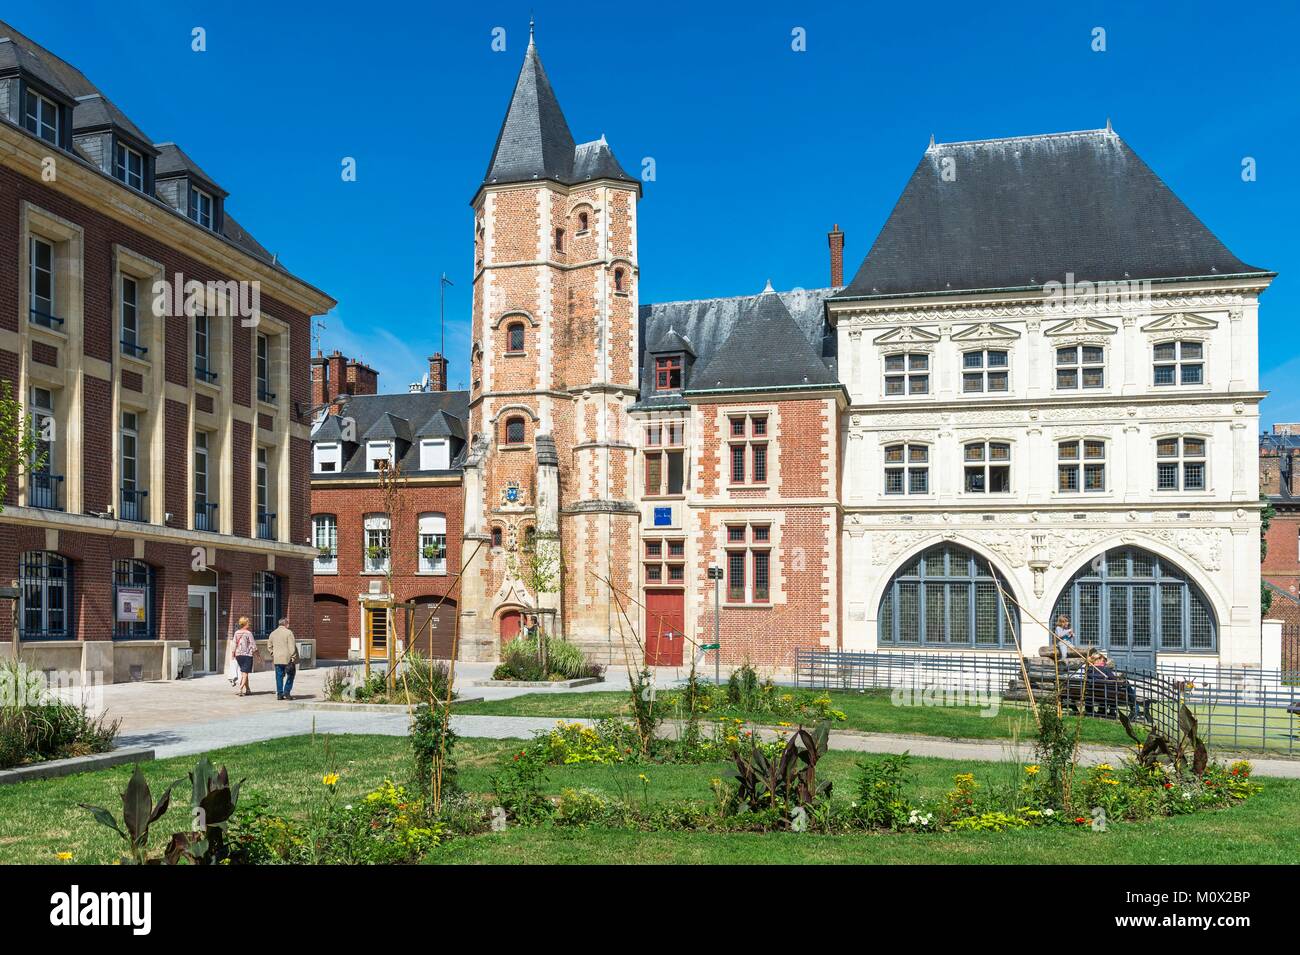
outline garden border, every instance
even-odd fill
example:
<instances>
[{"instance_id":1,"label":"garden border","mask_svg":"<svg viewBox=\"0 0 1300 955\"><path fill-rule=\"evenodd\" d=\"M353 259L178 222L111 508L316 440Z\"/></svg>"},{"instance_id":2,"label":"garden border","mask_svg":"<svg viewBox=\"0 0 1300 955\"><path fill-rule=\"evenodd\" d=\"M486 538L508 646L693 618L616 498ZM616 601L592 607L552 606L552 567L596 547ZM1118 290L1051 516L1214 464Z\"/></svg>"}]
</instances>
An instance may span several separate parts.
<instances>
[{"instance_id":1,"label":"garden border","mask_svg":"<svg viewBox=\"0 0 1300 955\"><path fill-rule=\"evenodd\" d=\"M475 681L472 685L483 687L528 688L544 688L567 689L597 684L606 682L603 677L588 677L567 680L553 681L532 681L498 680L492 679Z\"/></svg>"},{"instance_id":2,"label":"garden border","mask_svg":"<svg viewBox=\"0 0 1300 955\"><path fill-rule=\"evenodd\" d=\"M381 704L349 702L313 701L289 701L289 708L341 712L349 711L378 713L405 712L420 704L397 703L391 704ZM465 697L452 700L453 706L458 703L477 703L484 702L484 697Z\"/></svg>"},{"instance_id":3,"label":"garden border","mask_svg":"<svg viewBox=\"0 0 1300 955\"><path fill-rule=\"evenodd\" d=\"M155 757L155 749L146 747L138 747L115 750L104 753L46 761L0 770L0 785L10 785L32 780L51 779L104 769L123 764L153 761Z\"/></svg>"}]
</instances>

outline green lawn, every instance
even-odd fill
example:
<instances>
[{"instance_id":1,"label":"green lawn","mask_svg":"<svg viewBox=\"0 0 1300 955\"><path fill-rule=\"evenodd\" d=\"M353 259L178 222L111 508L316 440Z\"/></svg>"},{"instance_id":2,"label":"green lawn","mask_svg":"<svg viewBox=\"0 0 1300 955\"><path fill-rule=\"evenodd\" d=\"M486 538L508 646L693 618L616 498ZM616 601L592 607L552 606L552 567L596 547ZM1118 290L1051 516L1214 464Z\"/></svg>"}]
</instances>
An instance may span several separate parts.
<instances>
[{"instance_id":1,"label":"green lawn","mask_svg":"<svg viewBox=\"0 0 1300 955\"><path fill-rule=\"evenodd\" d=\"M1002 702L992 716L978 707L897 706L892 703L889 690L829 691L832 706L844 712L848 720L834 724L832 728L870 732L978 739L1032 738L1035 734L1032 718L1025 704ZM508 699L456 705L454 712L464 714L599 718L630 715L626 691L547 693L528 694ZM1131 743L1122 728L1113 721L1085 719L1080 738L1086 742L1125 745ZM736 712L725 714L765 723L775 723L774 718ZM664 711L670 718L679 715L669 708Z\"/></svg>"},{"instance_id":2,"label":"green lawn","mask_svg":"<svg viewBox=\"0 0 1300 955\"><path fill-rule=\"evenodd\" d=\"M452 842L428 860L432 862L963 862L1199 862L1290 862L1300 856L1300 781L1265 779L1263 794L1229 811L1113 826L1108 833L1055 829L993 834L807 836L790 834L643 834L614 831L513 830ZM301 817L322 791L320 778L328 767L340 773L339 793L344 800L356 799L388 776L401 783L409 774L409 752L406 739L380 736L329 736L331 759L327 761L324 737L301 736L224 749L208 754L214 763L229 765L233 778L248 777L240 801L256 794L280 813ZM118 794L131 773L128 766L72 777L0 787L0 863L52 863L58 851L73 851L76 863L112 862L120 841L75 804L83 801L119 811ZM549 768L547 790L554 794L569 786L650 799L710 799L709 778L723 775L725 764L693 766L586 765ZM916 797L934 797L950 787L954 773L971 771L986 785L1020 773L1015 765L915 758ZM463 740L457 750L463 786L473 792L489 791L495 761L518 746L518 741ZM156 794L194 765L195 756L143 764ZM818 770L847 793L858 753L829 752ZM176 806L160 823L151 842L156 848L187 821L183 806Z\"/></svg>"}]
</instances>

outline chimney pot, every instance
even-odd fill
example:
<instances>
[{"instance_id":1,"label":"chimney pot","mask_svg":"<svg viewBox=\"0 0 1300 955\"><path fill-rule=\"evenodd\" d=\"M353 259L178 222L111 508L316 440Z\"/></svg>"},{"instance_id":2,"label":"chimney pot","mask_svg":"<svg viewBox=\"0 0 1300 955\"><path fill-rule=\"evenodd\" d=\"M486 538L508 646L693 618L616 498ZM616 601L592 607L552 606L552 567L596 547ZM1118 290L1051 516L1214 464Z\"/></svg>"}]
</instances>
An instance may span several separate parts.
<instances>
[{"instance_id":1,"label":"chimney pot","mask_svg":"<svg viewBox=\"0 0 1300 955\"><path fill-rule=\"evenodd\" d=\"M832 287L837 288L843 287L843 254L845 238L844 234L836 223L828 234L828 240L830 251L830 283Z\"/></svg>"},{"instance_id":2,"label":"chimney pot","mask_svg":"<svg viewBox=\"0 0 1300 955\"><path fill-rule=\"evenodd\" d=\"M447 378L448 374L448 360L440 353L435 353L428 357L429 367L429 391L434 392L444 392L448 390Z\"/></svg>"}]
</instances>

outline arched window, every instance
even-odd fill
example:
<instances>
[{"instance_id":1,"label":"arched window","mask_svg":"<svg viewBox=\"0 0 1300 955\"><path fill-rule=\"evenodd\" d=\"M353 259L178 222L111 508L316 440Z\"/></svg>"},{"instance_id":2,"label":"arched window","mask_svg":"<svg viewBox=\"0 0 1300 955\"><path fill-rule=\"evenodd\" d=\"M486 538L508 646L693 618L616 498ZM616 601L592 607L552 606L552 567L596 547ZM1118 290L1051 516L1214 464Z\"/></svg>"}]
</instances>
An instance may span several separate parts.
<instances>
[{"instance_id":1,"label":"arched window","mask_svg":"<svg viewBox=\"0 0 1300 955\"><path fill-rule=\"evenodd\" d=\"M586 233L589 229L589 216L587 212L583 211L578 213L578 230L579 234Z\"/></svg>"},{"instance_id":2,"label":"arched window","mask_svg":"<svg viewBox=\"0 0 1300 955\"><path fill-rule=\"evenodd\" d=\"M622 268L616 268L613 273L614 281L614 289L616 293L620 293L626 291L625 286L625 270Z\"/></svg>"},{"instance_id":3,"label":"arched window","mask_svg":"<svg viewBox=\"0 0 1300 955\"><path fill-rule=\"evenodd\" d=\"M23 554L20 566L20 640L55 639L74 639L72 563L63 556L53 552L35 551Z\"/></svg>"},{"instance_id":4,"label":"arched window","mask_svg":"<svg viewBox=\"0 0 1300 955\"><path fill-rule=\"evenodd\" d=\"M154 568L140 560L116 560L113 565L114 609L114 628L113 635L115 639L149 639L157 636L154 602Z\"/></svg>"},{"instance_id":5,"label":"arched window","mask_svg":"<svg viewBox=\"0 0 1300 955\"><path fill-rule=\"evenodd\" d=\"M956 544L941 544L933 547L913 558L892 577L884 593L879 610L879 644L885 646L974 647L1015 647L1019 625L1018 607L1001 597L999 586L1010 597L1010 590L1002 575L993 576L994 571L987 560Z\"/></svg>"},{"instance_id":6,"label":"arched window","mask_svg":"<svg viewBox=\"0 0 1300 955\"><path fill-rule=\"evenodd\" d=\"M1088 563L1071 578L1057 598L1052 623L1059 614L1068 617L1080 645L1102 647L1122 665L1154 666L1156 652L1215 652L1217 645L1217 626L1212 608L1202 591L1174 564L1154 554L1138 548L1117 548Z\"/></svg>"},{"instance_id":7,"label":"arched window","mask_svg":"<svg viewBox=\"0 0 1300 955\"><path fill-rule=\"evenodd\" d=\"M526 439L525 422L523 417L519 416L514 416L506 419L505 426L505 443L511 445L524 443Z\"/></svg>"},{"instance_id":8,"label":"arched window","mask_svg":"<svg viewBox=\"0 0 1300 955\"><path fill-rule=\"evenodd\" d=\"M431 512L419 515L419 572L423 573L446 574L446 517L444 513Z\"/></svg>"},{"instance_id":9,"label":"arched window","mask_svg":"<svg viewBox=\"0 0 1300 955\"><path fill-rule=\"evenodd\" d=\"M512 322L507 327L507 350L510 352L523 352L525 347L525 325L521 322Z\"/></svg>"}]
</instances>

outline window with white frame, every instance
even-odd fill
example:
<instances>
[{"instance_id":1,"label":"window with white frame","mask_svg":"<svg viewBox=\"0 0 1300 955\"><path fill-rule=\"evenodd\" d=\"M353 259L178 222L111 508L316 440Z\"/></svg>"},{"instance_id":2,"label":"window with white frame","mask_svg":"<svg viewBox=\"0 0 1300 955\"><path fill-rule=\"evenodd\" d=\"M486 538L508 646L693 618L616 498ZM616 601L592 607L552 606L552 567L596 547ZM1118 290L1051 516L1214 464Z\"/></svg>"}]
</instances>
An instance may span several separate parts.
<instances>
[{"instance_id":1,"label":"window with white frame","mask_svg":"<svg viewBox=\"0 0 1300 955\"><path fill-rule=\"evenodd\" d=\"M450 442L446 439L422 439L420 446L420 470L445 470L450 468Z\"/></svg>"},{"instance_id":2,"label":"window with white frame","mask_svg":"<svg viewBox=\"0 0 1300 955\"><path fill-rule=\"evenodd\" d=\"M1009 443L992 441L967 442L963 447L964 489L967 493L1009 493L1011 489L1010 472L1011 447Z\"/></svg>"},{"instance_id":3,"label":"window with white frame","mask_svg":"<svg viewBox=\"0 0 1300 955\"><path fill-rule=\"evenodd\" d=\"M28 474L28 487L27 498L29 506L55 510L62 509L59 491L63 478L57 474L55 465L57 429L55 425L55 396L53 390L35 385L31 388L30 417L30 427L34 441Z\"/></svg>"},{"instance_id":4,"label":"window with white frame","mask_svg":"<svg viewBox=\"0 0 1300 955\"><path fill-rule=\"evenodd\" d=\"M387 573L390 566L391 544L391 528L389 516L385 514L367 514L364 519L364 560L363 564L365 573Z\"/></svg>"},{"instance_id":5,"label":"window with white frame","mask_svg":"<svg viewBox=\"0 0 1300 955\"><path fill-rule=\"evenodd\" d=\"M727 602L734 603L765 604L770 601L771 553L771 525L766 523L738 523L726 525L726 578Z\"/></svg>"},{"instance_id":6,"label":"window with white frame","mask_svg":"<svg viewBox=\"0 0 1300 955\"><path fill-rule=\"evenodd\" d=\"M916 443L901 443L884 446L884 493L890 495L915 494L929 494L928 468L929 458L929 445Z\"/></svg>"},{"instance_id":7,"label":"window with white frame","mask_svg":"<svg viewBox=\"0 0 1300 955\"><path fill-rule=\"evenodd\" d=\"M30 321L47 328L51 328L63 321L54 314L54 251L52 243L32 235L29 240L29 309Z\"/></svg>"},{"instance_id":8,"label":"window with white frame","mask_svg":"<svg viewBox=\"0 0 1300 955\"><path fill-rule=\"evenodd\" d=\"M925 353L895 353L885 355L884 360L885 375L884 382L884 395L889 396L920 395L929 394L930 370L930 356Z\"/></svg>"},{"instance_id":9,"label":"window with white frame","mask_svg":"<svg viewBox=\"0 0 1300 955\"><path fill-rule=\"evenodd\" d=\"M1197 341L1170 341L1155 344L1153 348L1153 383L1157 386L1190 385L1204 385L1204 372L1205 350L1204 343Z\"/></svg>"},{"instance_id":10,"label":"window with white frame","mask_svg":"<svg viewBox=\"0 0 1300 955\"><path fill-rule=\"evenodd\" d=\"M217 374L212 365L211 344L212 346L210 318L204 314L195 314L194 319L194 363L196 379L211 383L216 380Z\"/></svg>"},{"instance_id":11,"label":"window with white frame","mask_svg":"<svg viewBox=\"0 0 1300 955\"><path fill-rule=\"evenodd\" d=\"M210 230L214 228L214 201L212 195L191 185L190 194L190 218L201 226Z\"/></svg>"},{"instance_id":12,"label":"window with white frame","mask_svg":"<svg viewBox=\"0 0 1300 955\"><path fill-rule=\"evenodd\" d=\"M318 514L313 516L313 543L318 551L314 561L314 573L337 573L337 520L334 514Z\"/></svg>"},{"instance_id":13,"label":"window with white frame","mask_svg":"<svg viewBox=\"0 0 1300 955\"><path fill-rule=\"evenodd\" d=\"M1009 389L1009 352L1005 350L995 350L986 349L963 352L962 393L1006 393Z\"/></svg>"},{"instance_id":14,"label":"window with white frame","mask_svg":"<svg viewBox=\"0 0 1300 955\"><path fill-rule=\"evenodd\" d=\"M145 163L144 156L139 152L123 143L118 142L115 147L115 158L114 169L116 177L121 181L137 191L144 191L144 177Z\"/></svg>"},{"instance_id":15,"label":"window with white frame","mask_svg":"<svg viewBox=\"0 0 1300 955\"><path fill-rule=\"evenodd\" d=\"M419 554L418 569L420 573L433 574L446 574L446 517L444 513L432 512L419 515Z\"/></svg>"},{"instance_id":16,"label":"window with white frame","mask_svg":"<svg viewBox=\"0 0 1300 955\"><path fill-rule=\"evenodd\" d=\"M685 475L683 437L684 427L681 421L654 422L646 427L645 472L645 496L679 495L683 493Z\"/></svg>"},{"instance_id":17,"label":"window with white frame","mask_svg":"<svg viewBox=\"0 0 1300 955\"><path fill-rule=\"evenodd\" d=\"M1072 345L1056 349L1056 386L1058 390L1098 389L1104 387L1104 350L1101 346L1091 345Z\"/></svg>"},{"instance_id":18,"label":"window with white frame","mask_svg":"<svg viewBox=\"0 0 1300 955\"><path fill-rule=\"evenodd\" d=\"M769 420L766 412L729 416L726 425L728 433L728 472L730 485L765 485L768 481L768 456Z\"/></svg>"},{"instance_id":19,"label":"window with white frame","mask_svg":"<svg viewBox=\"0 0 1300 955\"><path fill-rule=\"evenodd\" d=\"M123 354L141 358L149 349L141 344L142 337L140 323L138 283L133 277L121 276L120 283L120 346Z\"/></svg>"},{"instance_id":20,"label":"window with white frame","mask_svg":"<svg viewBox=\"0 0 1300 955\"><path fill-rule=\"evenodd\" d=\"M255 364L258 401L274 403L277 395L271 391L272 361L272 345L269 336L258 334L256 340Z\"/></svg>"},{"instance_id":21,"label":"window with white frame","mask_svg":"<svg viewBox=\"0 0 1300 955\"><path fill-rule=\"evenodd\" d=\"M336 473L341 471L342 461L342 448L340 442L325 442L313 444L313 471L317 473Z\"/></svg>"},{"instance_id":22,"label":"window with white frame","mask_svg":"<svg viewBox=\"0 0 1300 955\"><path fill-rule=\"evenodd\" d=\"M25 90L24 125L29 131L47 142L58 145L60 141L61 123L58 106L55 102L29 88Z\"/></svg>"},{"instance_id":23,"label":"window with white frame","mask_svg":"<svg viewBox=\"0 0 1300 955\"><path fill-rule=\"evenodd\" d=\"M197 430L194 435L194 469L193 473L194 493L194 528L198 530L216 531L216 504L211 501L210 490L210 436L208 432Z\"/></svg>"},{"instance_id":24,"label":"window with white frame","mask_svg":"<svg viewBox=\"0 0 1300 955\"><path fill-rule=\"evenodd\" d=\"M1106 442L1098 439L1071 439L1057 443L1058 459L1058 493L1101 492L1106 490Z\"/></svg>"},{"instance_id":25,"label":"window with white frame","mask_svg":"<svg viewBox=\"0 0 1300 955\"><path fill-rule=\"evenodd\" d=\"M1159 437L1156 442L1156 488L1160 491L1204 491L1207 486L1206 474L1207 464L1207 440L1201 437L1170 437Z\"/></svg>"},{"instance_id":26,"label":"window with white frame","mask_svg":"<svg viewBox=\"0 0 1300 955\"><path fill-rule=\"evenodd\" d=\"M376 472L388 468L393 463L393 442L386 440L368 441L366 455L367 467L369 471Z\"/></svg>"}]
</instances>

